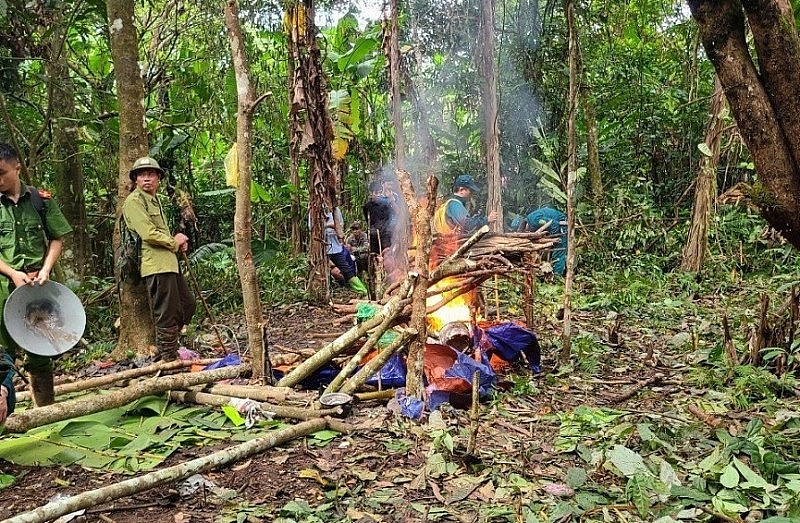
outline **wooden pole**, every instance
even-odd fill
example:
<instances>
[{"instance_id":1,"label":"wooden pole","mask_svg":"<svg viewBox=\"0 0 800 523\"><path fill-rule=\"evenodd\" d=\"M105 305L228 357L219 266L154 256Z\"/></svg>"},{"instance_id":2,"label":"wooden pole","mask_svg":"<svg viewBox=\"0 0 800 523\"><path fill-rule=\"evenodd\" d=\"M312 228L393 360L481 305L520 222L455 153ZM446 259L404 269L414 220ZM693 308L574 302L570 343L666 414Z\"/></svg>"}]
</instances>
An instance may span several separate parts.
<instances>
[{"instance_id":1,"label":"wooden pole","mask_svg":"<svg viewBox=\"0 0 800 523\"><path fill-rule=\"evenodd\" d=\"M239 365L195 373L185 373L176 375L159 377L143 381L101 396L83 397L15 413L6 420L5 433L22 433L37 427L60 421L119 407L145 396L162 393L174 389L185 389L195 385L238 377L251 371L248 365Z\"/></svg>"},{"instance_id":2,"label":"wooden pole","mask_svg":"<svg viewBox=\"0 0 800 523\"><path fill-rule=\"evenodd\" d=\"M62 395L74 392L79 392L102 387L123 381L161 372L168 372L185 368L194 365L208 365L220 360L216 358L214 359L192 360L178 360L174 361L157 363L149 366L122 371L111 374L63 384L55 386L55 391L56 395ZM29 400L31 395L29 391L22 391L17 393L17 401L24 401Z\"/></svg>"},{"instance_id":3,"label":"wooden pole","mask_svg":"<svg viewBox=\"0 0 800 523\"><path fill-rule=\"evenodd\" d=\"M202 304L220 345L221 349L226 349L226 347L216 321L215 317L212 312L206 301L201 288L197 280L191 267L191 263L185 251L181 251L182 257L185 263L186 271L192 281L195 292L201 301Z\"/></svg>"},{"instance_id":4,"label":"wooden pole","mask_svg":"<svg viewBox=\"0 0 800 523\"><path fill-rule=\"evenodd\" d=\"M304 420L329 416L339 416L343 413L341 407L329 409L317 409L282 406L255 401L264 412L272 412L276 417ZM232 404L231 400L244 400L244 398L233 397L194 391L171 391L169 394L171 400L183 403L190 403L213 406L223 406Z\"/></svg>"},{"instance_id":5,"label":"wooden pole","mask_svg":"<svg viewBox=\"0 0 800 523\"><path fill-rule=\"evenodd\" d=\"M467 455L474 455L479 425L479 398L480 376L480 372L476 370L473 374L472 383L472 400L470 418L471 425L467 448Z\"/></svg>"},{"instance_id":6,"label":"wooden pole","mask_svg":"<svg viewBox=\"0 0 800 523\"><path fill-rule=\"evenodd\" d=\"M158 486L181 480L195 474L237 461L290 441L324 429L329 425L325 419L317 418L226 449L177 465L132 478L50 503L33 510L19 514L3 521L2 523L44 523L73 512L151 489Z\"/></svg>"},{"instance_id":7,"label":"wooden pole","mask_svg":"<svg viewBox=\"0 0 800 523\"><path fill-rule=\"evenodd\" d=\"M500 305L499 290L499 277L495 273L494 280L494 298L496 309L496 321L499 322L501 321Z\"/></svg>"}]
</instances>

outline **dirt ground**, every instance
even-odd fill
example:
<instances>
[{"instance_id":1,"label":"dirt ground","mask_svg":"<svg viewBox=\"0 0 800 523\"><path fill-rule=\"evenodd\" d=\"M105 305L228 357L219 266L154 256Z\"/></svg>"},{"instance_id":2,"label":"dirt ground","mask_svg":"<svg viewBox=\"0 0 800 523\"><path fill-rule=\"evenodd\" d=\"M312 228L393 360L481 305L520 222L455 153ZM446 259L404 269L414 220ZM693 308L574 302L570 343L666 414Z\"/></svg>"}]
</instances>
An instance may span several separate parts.
<instances>
[{"instance_id":1,"label":"dirt ground","mask_svg":"<svg viewBox=\"0 0 800 523\"><path fill-rule=\"evenodd\" d=\"M561 480L575 456L554 453L553 442L558 432L558 422L543 422L543 416L585 404L614 404L620 392L659 372L672 373L659 356L666 349L664 340L668 333L639 336L625 345L608 346L607 357L593 373L555 380L550 378L556 364L551 343L559 333L559 321L545 317L536 327L543 349L543 373L535 378L518 368L519 377L502 377L497 396L481 405L476 452L468 456L464 451L474 426L468 412L447 408L424 424L418 424L394 415L384 402L357 403L345 421L361 430L337 438L322 448L301 439L272 449L241 462L202 475L220 489L230 489L228 497L209 484L182 498L174 483L93 507L72 521L134 522L321 521L397 522L422 521L522 521L521 494L495 492L487 479L489 471L500 476ZM16 476L16 484L0 491L0 518L7 518L41 505L59 495L72 495L130 478L76 467L19 468L0 459L0 470ZM326 309L309 308L300 304L270 311L268 336L272 351L318 348L348 327L331 322L337 316ZM454 487L424 465L432 450L431 432L447 426L455 436L451 456L457 467L475 481ZM667 397L683 384L674 373L670 382L614 406L656 412L665 407ZM172 455L163 466L174 465L211 452L214 448L187 447ZM603 318L580 316L574 318L578 329L605 336ZM507 495L508 514L495 516L479 507Z\"/></svg>"}]
</instances>

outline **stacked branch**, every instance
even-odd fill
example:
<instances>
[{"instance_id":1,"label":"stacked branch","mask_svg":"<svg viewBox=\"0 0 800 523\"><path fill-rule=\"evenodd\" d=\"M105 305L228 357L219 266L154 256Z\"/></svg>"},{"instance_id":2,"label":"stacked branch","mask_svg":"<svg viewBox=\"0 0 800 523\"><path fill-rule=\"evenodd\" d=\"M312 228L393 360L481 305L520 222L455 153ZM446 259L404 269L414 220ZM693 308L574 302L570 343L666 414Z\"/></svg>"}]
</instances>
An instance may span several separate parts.
<instances>
[{"instance_id":1,"label":"stacked branch","mask_svg":"<svg viewBox=\"0 0 800 523\"><path fill-rule=\"evenodd\" d=\"M427 306L427 314L434 312L456 298L475 289L490 278L515 272L528 273L538 265L539 259L538 253L554 246L559 240L540 230L528 233L488 234L489 229L485 226L464 241L429 274L425 299L441 295L441 300ZM391 346L381 350L376 358L363 367L356 375L352 375L386 331L399 325L410 323L412 308L412 296L418 277L412 273L405 279L390 287L379 311L371 318L360 324L354 326L312 356L280 380L279 386L292 387L366 338L357 352L346 361L340 373L326 389L326 393L341 391L351 394L357 391L369 377L377 373L395 352L406 347L413 336L413 329L399 329L399 336ZM355 314L363 299L355 303L334 306L337 312L345 314Z\"/></svg>"}]
</instances>

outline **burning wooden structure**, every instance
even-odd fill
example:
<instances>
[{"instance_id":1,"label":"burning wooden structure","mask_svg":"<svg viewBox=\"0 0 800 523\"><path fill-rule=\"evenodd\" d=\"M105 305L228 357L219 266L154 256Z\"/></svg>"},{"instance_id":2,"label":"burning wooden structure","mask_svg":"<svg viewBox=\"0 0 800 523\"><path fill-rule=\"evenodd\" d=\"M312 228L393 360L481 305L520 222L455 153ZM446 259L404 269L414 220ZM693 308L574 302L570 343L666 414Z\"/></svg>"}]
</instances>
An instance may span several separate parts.
<instances>
[{"instance_id":1,"label":"burning wooden structure","mask_svg":"<svg viewBox=\"0 0 800 523\"><path fill-rule=\"evenodd\" d=\"M471 348L470 326L483 319L485 308L481 306L478 290L486 280L504 277L522 280L525 293L525 302L529 305L534 282L542 265L543 255L560 240L545 233L546 225L538 230L526 233L491 234L485 226L468 238L459 240L449 251L434 263L429 275L426 301L429 335L436 337L440 343L465 351ZM278 386L295 386L334 358L350 355L338 376L330 383L325 392L353 392L362 387L366 379L378 372L394 353L404 347L416 333L407 327L411 313L411 295L418 276L412 272L403 279L389 286L382 300L372 303L377 310L372 317L355 325L298 366L278 382ZM351 376L389 328L401 333L390 346L385 348L355 375ZM359 307L368 302L361 301L333 307L340 313L347 314L354 320ZM526 321L531 322L530 311L526 311Z\"/></svg>"}]
</instances>

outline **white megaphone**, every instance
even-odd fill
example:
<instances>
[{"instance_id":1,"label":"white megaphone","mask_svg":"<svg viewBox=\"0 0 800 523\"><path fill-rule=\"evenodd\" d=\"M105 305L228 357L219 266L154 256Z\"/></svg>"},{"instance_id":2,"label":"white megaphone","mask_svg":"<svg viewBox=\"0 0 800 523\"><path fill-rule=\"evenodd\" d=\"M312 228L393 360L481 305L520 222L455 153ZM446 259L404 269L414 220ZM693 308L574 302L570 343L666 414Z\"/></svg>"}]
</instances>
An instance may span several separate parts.
<instances>
[{"instance_id":1,"label":"white megaphone","mask_svg":"<svg viewBox=\"0 0 800 523\"><path fill-rule=\"evenodd\" d=\"M76 345L82 337L85 328L86 318L82 304L75 294L67 287L54 281L48 281L41 285L35 284L18 287L11 293L5 304L3 312L6 329L13 340L23 349L31 353L44 356L57 356L67 351Z\"/></svg>"}]
</instances>

